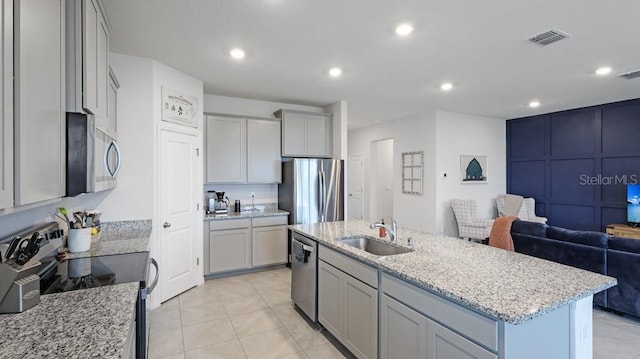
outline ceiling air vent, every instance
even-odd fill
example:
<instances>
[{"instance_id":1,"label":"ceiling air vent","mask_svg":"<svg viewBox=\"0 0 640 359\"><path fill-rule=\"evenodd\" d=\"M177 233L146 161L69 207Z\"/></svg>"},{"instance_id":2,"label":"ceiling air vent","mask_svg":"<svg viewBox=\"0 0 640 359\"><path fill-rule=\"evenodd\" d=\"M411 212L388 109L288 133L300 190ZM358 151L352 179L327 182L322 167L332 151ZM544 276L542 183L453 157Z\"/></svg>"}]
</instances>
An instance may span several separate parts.
<instances>
[{"instance_id":1,"label":"ceiling air vent","mask_svg":"<svg viewBox=\"0 0 640 359\"><path fill-rule=\"evenodd\" d=\"M635 70L633 71L632 71L620 74L618 76L625 79L630 79L639 78L640 76L640 70Z\"/></svg>"},{"instance_id":2,"label":"ceiling air vent","mask_svg":"<svg viewBox=\"0 0 640 359\"><path fill-rule=\"evenodd\" d=\"M537 34L528 39L531 42L541 46L546 46L555 42L572 37L568 34L557 30L549 30L544 32Z\"/></svg>"}]
</instances>

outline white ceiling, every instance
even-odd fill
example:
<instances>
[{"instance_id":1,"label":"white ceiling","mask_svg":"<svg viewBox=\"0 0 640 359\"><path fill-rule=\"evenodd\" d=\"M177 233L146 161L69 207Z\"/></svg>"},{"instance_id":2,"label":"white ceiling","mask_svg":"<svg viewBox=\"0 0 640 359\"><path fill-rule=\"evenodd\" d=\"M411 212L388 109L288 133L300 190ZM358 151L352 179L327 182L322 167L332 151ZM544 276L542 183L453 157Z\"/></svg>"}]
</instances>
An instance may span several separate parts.
<instances>
[{"instance_id":1,"label":"white ceiling","mask_svg":"<svg viewBox=\"0 0 640 359\"><path fill-rule=\"evenodd\" d=\"M105 0L105 4L113 27L110 51L155 59L204 81L204 93L289 103L322 106L341 100L348 101L349 129L417 115L433 109L507 119L640 97L640 78L629 80L618 78L616 74L640 69L640 1L636 0L431 0L390 1L381 0ZM525 40L548 29L559 29L573 37L542 48ZM409 37L399 38L393 31L399 22L411 22L415 30ZM247 56L241 61L232 60L227 54L233 46L245 49ZM612 75L599 78L592 73L596 68L605 65L613 67ZM331 78L326 74L332 66L342 67L344 74L339 78ZM445 93L438 88L443 81L453 82L454 90ZM534 110L527 105L535 97L542 105Z\"/></svg>"}]
</instances>

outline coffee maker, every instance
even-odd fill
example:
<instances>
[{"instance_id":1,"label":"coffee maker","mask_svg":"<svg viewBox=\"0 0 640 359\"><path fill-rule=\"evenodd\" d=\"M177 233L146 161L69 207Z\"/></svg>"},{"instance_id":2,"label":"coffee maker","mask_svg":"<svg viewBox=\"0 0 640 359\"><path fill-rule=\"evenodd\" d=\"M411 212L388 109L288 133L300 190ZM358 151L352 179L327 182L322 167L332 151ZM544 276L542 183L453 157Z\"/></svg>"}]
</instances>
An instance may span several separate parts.
<instances>
[{"instance_id":1,"label":"coffee maker","mask_svg":"<svg viewBox=\"0 0 640 359\"><path fill-rule=\"evenodd\" d=\"M228 213L229 199L225 194L225 192L219 191L210 191L215 195L211 198L209 198L209 213L224 214Z\"/></svg>"}]
</instances>

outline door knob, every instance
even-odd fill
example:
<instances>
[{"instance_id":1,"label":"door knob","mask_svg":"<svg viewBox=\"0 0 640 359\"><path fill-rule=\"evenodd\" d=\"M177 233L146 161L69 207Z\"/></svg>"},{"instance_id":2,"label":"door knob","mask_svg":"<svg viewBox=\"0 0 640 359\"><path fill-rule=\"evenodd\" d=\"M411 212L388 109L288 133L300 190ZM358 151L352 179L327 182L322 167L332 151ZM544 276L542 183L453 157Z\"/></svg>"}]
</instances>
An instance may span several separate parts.
<instances>
[{"instance_id":1,"label":"door knob","mask_svg":"<svg viewBox=\"0 0 640 359\"><path fill-rule=\"evenodd\" d=\"M167 222L164 222L163 225L164 228L168 228L171 227L171 223Z\"/></svg>"}]
</instances>

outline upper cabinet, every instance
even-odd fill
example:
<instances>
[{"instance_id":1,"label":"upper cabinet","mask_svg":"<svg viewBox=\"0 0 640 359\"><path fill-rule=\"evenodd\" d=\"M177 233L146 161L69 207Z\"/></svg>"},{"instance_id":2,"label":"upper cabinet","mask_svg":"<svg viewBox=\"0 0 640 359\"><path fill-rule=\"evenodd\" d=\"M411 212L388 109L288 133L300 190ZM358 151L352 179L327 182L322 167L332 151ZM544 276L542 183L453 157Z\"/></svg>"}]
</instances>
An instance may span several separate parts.
<instances>
[{"instance_id":1,"label":"upper cabinet","mask_svg":"<svg viewBox=\"0 0 640 359\"><path fill-rule=\"evenodd\" d=\"M61 197L65 194L65 58L64 46L65 0L36 0L14 2L14 95L15 205L21 205ZM6 89L5 78L2 86Z\"/></svg>"},{"instance_id":2,"label":"upper cabinet","mask_svg":"<svg viewBox=\"0 0 640 359\"><path fill-rule=\"evenodd\" d=\"M330 158L332 154L332 115L330 114L281 109L273 114L282 120L282 157L311 157Z\"/></svg>"},{"instance_id":3,"label":"upper cabinet","mask_svg":"<svg viewBox=\"0 0 640 359\"><path fill-rule=\"evenodd\" d=\"M111 27L101 0L68 0L66 4L67 22L66 26L67 72L67 111L74 112L87 112L95 115L96 127L105 129L108 127L108 113L110 85L109 80L109 35Z\"/></svg>"},{"instance_id":4,"label":"upper cabinet","mask_svg":"<svg viewBox=\"0 0 640 359\"><path fill-rule=\"evenodd\" d=\"M110 67L109 70L109 77L108 98L108 102L106 118L107 120L105 125L103 129L105 133L109 135L111 138L116 139L117 137L117 93L120 86L114 73Z\"/></svg>"},{"instance_id":5,"label":"upper cabinet","mask_svg":"<svg viewBox=\"0 0 640 359\"><path fill-rule=\"evenodd\" d=\"M280 133L280 120L252 119L218 116L206 116L206 183L279 183L281 179Z\"/></svg>"},{"instance_id":6,"label":"upper cabinet","mask_svg":"<svg viewBox=\"0 0 640 359\"><path fill-rule=\"evenodd\" d=\"M0 119L0 209L12 207L14 198L13 187L13 82L11 81L13 74L13 1L6 0L1 3L1 13L2 43L0 57L0 72L2 76L2 85L0 88L0 113L2 117Z\"/></svg>"}]
</instances>

